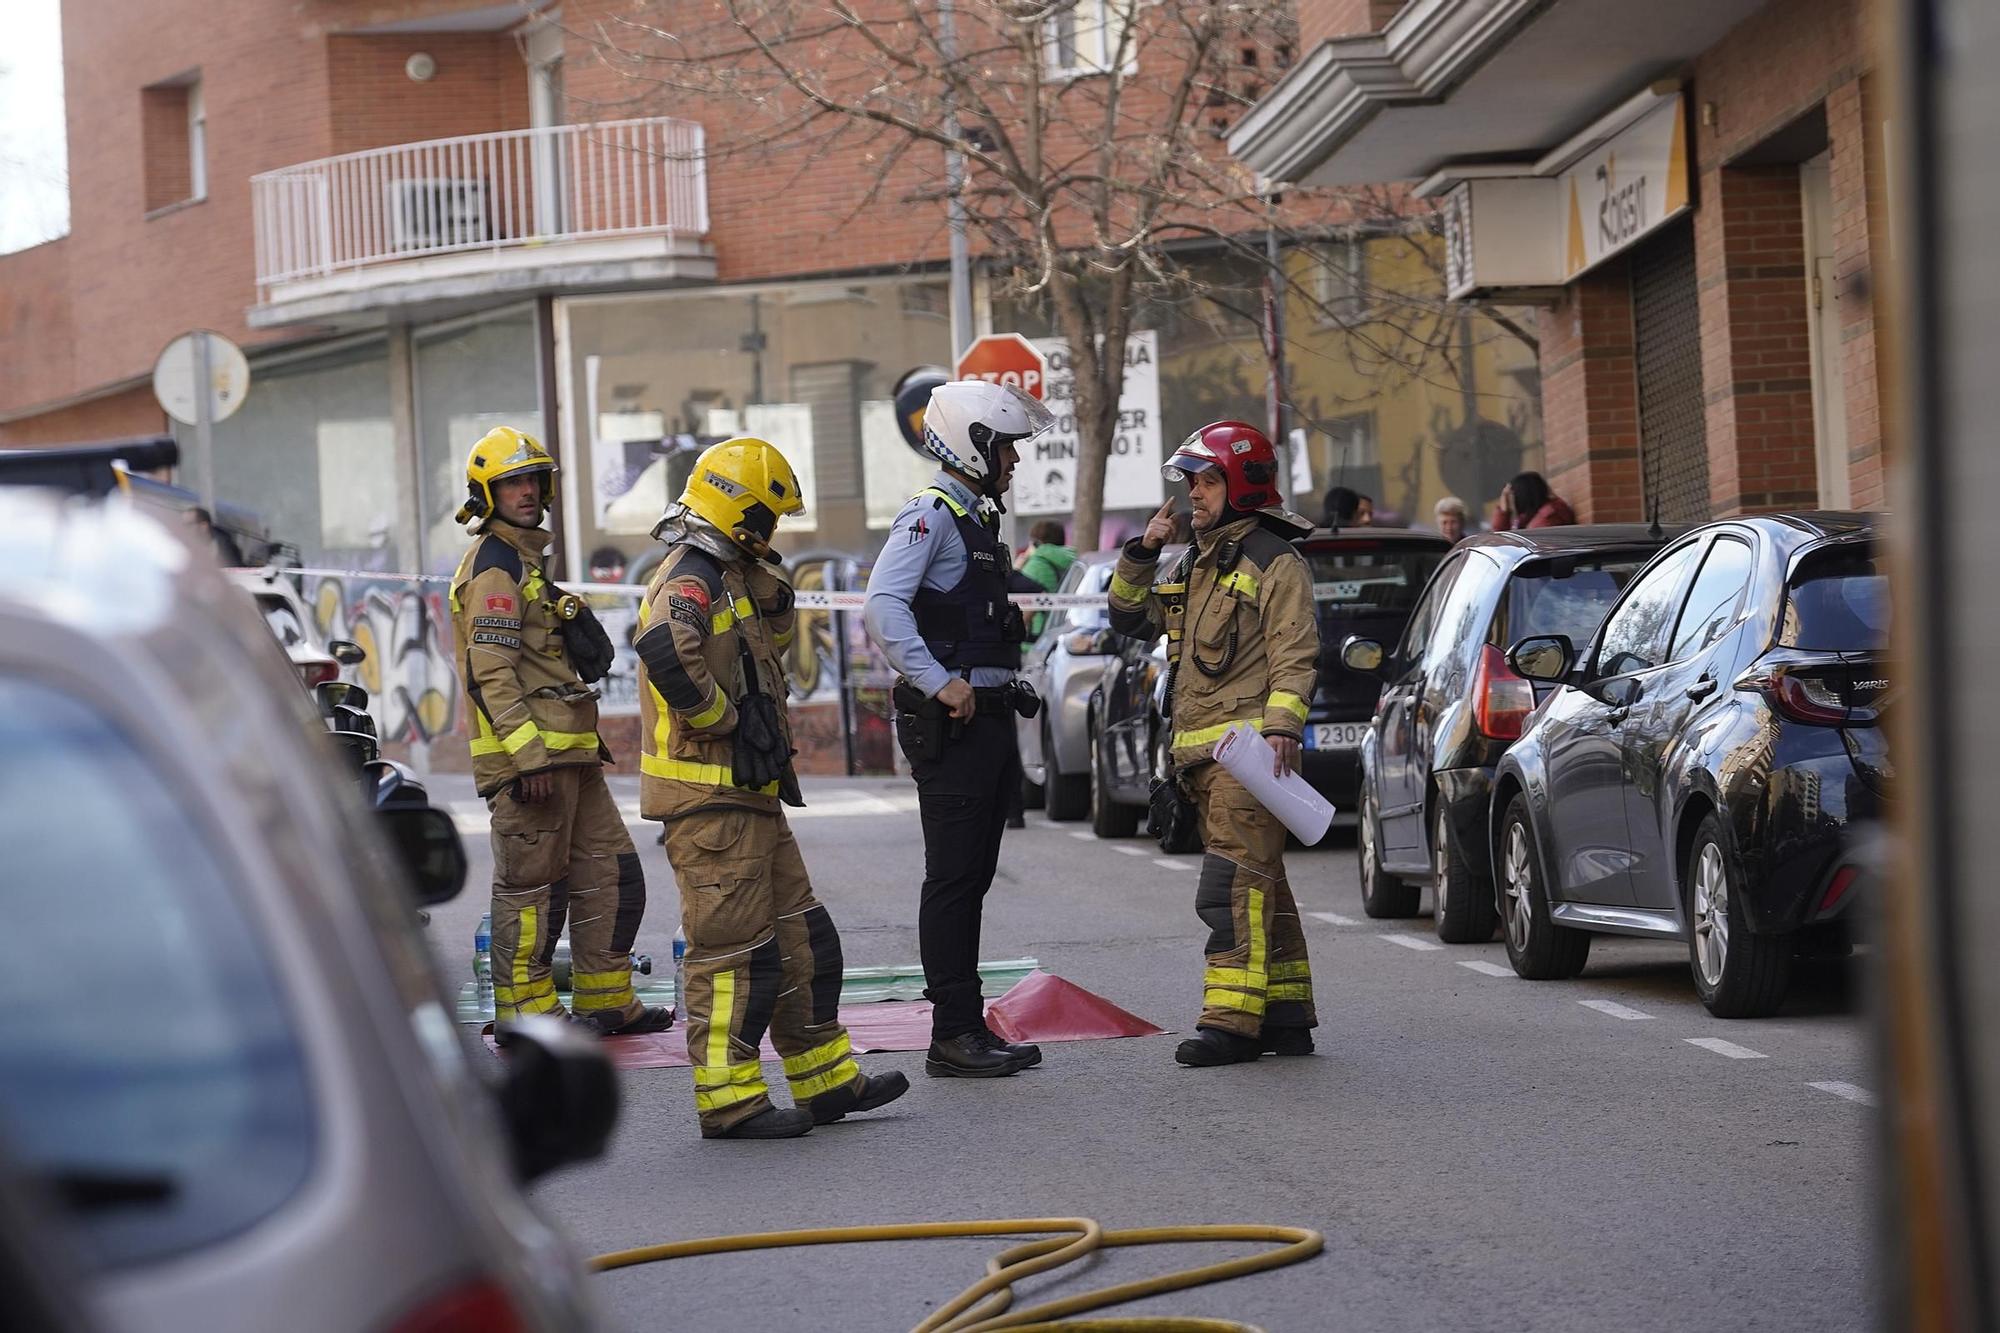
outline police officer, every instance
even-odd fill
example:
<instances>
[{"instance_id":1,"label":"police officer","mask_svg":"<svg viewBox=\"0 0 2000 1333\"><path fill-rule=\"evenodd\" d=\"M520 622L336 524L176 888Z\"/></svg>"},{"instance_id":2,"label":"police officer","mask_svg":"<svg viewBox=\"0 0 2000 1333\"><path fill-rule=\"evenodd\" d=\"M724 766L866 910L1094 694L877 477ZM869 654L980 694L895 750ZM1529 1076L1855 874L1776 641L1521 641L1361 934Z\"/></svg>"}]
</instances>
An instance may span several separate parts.
<instances>
[{"instance_id":1,"label":"police officer","mask_svg":"<svg viewBox=\"0 0 2000 1333\"><path fill-rule=\"evenodd\" d=\"M536 440L512 428L496 427L473 445L467 464L468 498L457 514L477 535L451 582L449 600L473 735L470 746L476 789L489 801L494 872L490 950L499 1039L517 1016L562 1013L551 964L567 915L572 940L574 1017L605 1036L663 1031L673 1022L671 1010L639 1004L631 982L630 953L645 907L644 880L636 851L601 770L610 757L596 733L598 692L589 685L609 671L612 645L586 606L548 581L542 564L553 535L539 525L555 499L557 468Z\"/></svg>"},{"instance_id":2,"label":"police officer","mask_svg":"<svg viewBox=\"0 0 2000 1333\"><path fill-rule=\"evenodd\" d=\"M1214 744L1231 726L1245 721L1262 732L1276 753L1275 772L1296 768L1316 672L1318 638L1309 567L1292 543L1312 530L1309 520L1282 508L1273 447L1260 431L1242 422L1224 421L1202 427L1181 444L1162 471L1170 481L1188 485L1195 539L1168 577L1156 581L1160 548L1174 535L1174 502L1170 499L1122 552L1110 586L1110 623L1120 633L1168 637L1170 758L1179 788L1196 805L1206 848L1197 892L1196 911L1208 928L1203 1006L1194 1037L1179 1044L1175 1057L1184 1066L1215 1066L1256 1060L1263 1053L1310 1055L1316 1019L1305 940L1281 858L1286 829L1211 757Z\"/></svg>"},{"instance_id":3,"label":"police officer","mask_svg":"<svg viewBox=\"0 0 2000 1333\"><path fill-rule=\"evenodd\" d=\"M1018 579L998 530L1000 504L1018 460L1017 447L1050 429L1054 418L1042 404L1014 387L959 380L933 390L923 418L923 441L942 466L933 483L902 508L869 578L865 611L867 631L900 674L894 693L898 737L917 783L927 862L919 909L919 942L934 1023L925 1069L931 1076L984 1078L1009 1075L1041 1062L1037 1046L1003 1042L986 1027L977 968L983 901L994 876L1012 791L1021 781L1014 717L1039 711L1031 691L1015 682L1026 623L1007 595Z\"/></svg>"},{"instance_id":4,"label":"police officer","mask_svg":"<svg viewBox=\"0 0 2000 1333\"><path fill-rule=\"evenodd\" d=\"M776 448L761 439L739 438L714 445L698 457L682 495L654 532L669 546L641 604L636 648L641 661L642 815L664 821L665 844L678 881L686 943L683 1012L703 1137L764 1139L794 1137L852 1112L877 1109L908 1091L904 1074L863 1075L837 1013L843 974L841 942L827 909L818 901L780 803L802 805L792 767L783 655L795 635L794 595L769 547L778 518L804 510L794 472ZM775 1108L762 1075L759 1049L767 1027L782 1060L795 1107Z\"/></svg>"}]
</instances>

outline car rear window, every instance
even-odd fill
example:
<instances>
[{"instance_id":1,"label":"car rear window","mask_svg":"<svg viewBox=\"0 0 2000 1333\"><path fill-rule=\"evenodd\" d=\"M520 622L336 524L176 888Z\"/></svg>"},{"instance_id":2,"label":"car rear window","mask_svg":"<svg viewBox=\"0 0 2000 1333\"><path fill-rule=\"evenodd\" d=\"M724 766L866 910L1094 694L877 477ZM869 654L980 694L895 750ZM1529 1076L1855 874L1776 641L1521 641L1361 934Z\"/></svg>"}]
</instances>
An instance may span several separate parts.
<instances>
[{"instance_id":1,"label":"car rear window","mask_svg":"<svg viewBox=\"0 0 2000 1333\"><path fill-rule=\"evenodd\" d=\"M1580 648L1591 640L1625 587L1650 558L1650 554L1574 564L1573 571L1560 577L1568 562L1530 561L1517 570L1510 580L1502 635L1508 645L1532 636L1563 635Z\"/></svg>"},{"instance_id":2,"label":"car rear window","mask_svg":"<svg viewBox=\"0 0 2000 1333\"><path fill-rule=\"evenodd\" d=\"M1889 625L1889 591L1886 573L1879 569L1873 549L1835 549L1809 555L1801 562L1788 583L1786 608L1779 627L1779 646L1818 651L1878 651L1886 645Z\"/></svg>"},{"instance_id":3,"label":"car rear window","mask_svg":"<svg viewBox=\"0 0 2000 1333\"><path fill-rule=\"evenodd\" d=\"M8 850L8 951L0 983L0 1130L24 1172L43 1179L74 1215L86 1263L114 1267L166 1258L236 1234L279 1206L299 1188L311 1163L314 1133L304 1062L265 947L247 918L227 870L169 782L125 736L79 699L38 681L0 677L0 841Z\"/></svg>"},{"instance_id":4,"label":"car rear window","mask_svg":"<svg viewBox=\"0 0 2000 1333\"><path fill-rule=\"evenodd\" d=\"M1306 555L1312 572L1315 599L1323 611L1366 608L1410 612L1433 572L1449 552L1445 550L1384 546L1372 547L1335 547L1307 550Z\"/></svg>"}]
</instances>

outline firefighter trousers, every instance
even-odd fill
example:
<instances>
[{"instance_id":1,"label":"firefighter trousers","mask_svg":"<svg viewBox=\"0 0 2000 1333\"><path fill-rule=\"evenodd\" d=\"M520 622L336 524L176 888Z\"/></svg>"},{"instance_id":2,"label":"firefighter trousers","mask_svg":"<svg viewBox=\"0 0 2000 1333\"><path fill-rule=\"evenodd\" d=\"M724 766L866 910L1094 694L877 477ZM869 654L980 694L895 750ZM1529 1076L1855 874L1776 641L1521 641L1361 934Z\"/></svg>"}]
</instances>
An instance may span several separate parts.
<instances>
[{"instance_id":1,"label":"firefighter trousers","mask_svg":"<svg viewBox=\"0 0 2000 1333\"><path fill-rule=\"evenodd\" d=\"M1205 845L1195 909L1210 931L1205 950L1203 1006L1198 1026L1257 1038L1265 1027L1316 1027L1309 960L1298 910L1281 861L1286 835L1283 825L1219 764L1207 761L1185 774L1185 784L1199 809Z\"/></svg>"},{"instance_id":2,"label":"firefighter trousers","mask_svg":"<svg viewBox=\"0 0 2000 1333\"><path fill-rule=\"evenodd\" d=\"M549 770L550 796L534 805L517 801L510 786L489 797L494 878L491 912L491 960L498 1024L527 1014L562 1014L551 971L556 946L567 919L572 946L573 1008L579 1014L616 1014L623 1023L641 1012L631 981L630 953L645 907L645 881L636 850L599 765L567 765Z\"/></svg>"},{"instance_id":3,"label":"firefighter trousers","mask_svg":"<svg viewBox=\"0 0 2000 1333\"><path fill-rule=\"evenodd\" d=\"M693 1071L697 1111L705 1134L717 1134L772 1107L762 1072L760 1046L767 1030L781 1059L794 1103L804 1108L816 1096L864 1082L837 1014L844 971L840 939L828 911L814 896L803 859L783 813L717 806L678 817L666 823L666 850L678 883L686 948L683 963L687 994L680 1003Z\"/></svg>"}]
</instances>

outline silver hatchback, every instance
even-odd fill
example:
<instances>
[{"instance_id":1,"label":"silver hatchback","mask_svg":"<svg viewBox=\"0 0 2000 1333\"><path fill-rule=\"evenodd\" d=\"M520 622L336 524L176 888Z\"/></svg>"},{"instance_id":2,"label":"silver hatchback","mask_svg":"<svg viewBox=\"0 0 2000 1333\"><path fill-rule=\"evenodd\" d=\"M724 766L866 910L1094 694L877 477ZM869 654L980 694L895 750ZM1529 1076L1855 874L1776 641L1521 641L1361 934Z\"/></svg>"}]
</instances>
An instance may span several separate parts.
<instances>
[{"instance_id":1,"label":"silver hatchback","mask_svg":"<svg viewBox=\"0 0 2000 1333\"><path fill-rule=\"evenodd\" d=\"M415 920L415 894L249 599L178 535L120 504L78 505L0 488L0 794L8 946L0 983L0 1146L55 1201L96 1324L137 1331L569 1330L593 1327L582 1262L522 1194L527 1175L600 1151L615 1116L615 1084L601 1052L560 1029L536 1034L497 1077L463 1045Z\"/></svg>"}]
</instances>

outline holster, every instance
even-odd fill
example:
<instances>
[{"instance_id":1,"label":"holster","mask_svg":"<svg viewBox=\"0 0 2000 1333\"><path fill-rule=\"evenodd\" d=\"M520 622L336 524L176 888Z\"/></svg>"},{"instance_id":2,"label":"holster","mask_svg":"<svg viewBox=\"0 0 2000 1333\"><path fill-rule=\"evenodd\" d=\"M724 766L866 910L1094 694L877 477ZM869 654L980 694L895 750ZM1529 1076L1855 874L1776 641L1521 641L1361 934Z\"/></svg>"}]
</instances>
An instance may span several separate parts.
<instances>
[{"instance_id":1,"label":"holster","mask_svg":"<svg viewBox=\"0 0 2000 1333\"><path fill-rule=\"evenodd\" d=\"M898 742L910 764L941 760L947 746L962 733L962 724L951 717L945 705L927 696L905 679L898 679L892 690L892 701L896 710L895 723Z\"/></svg>"}]
</instances>

